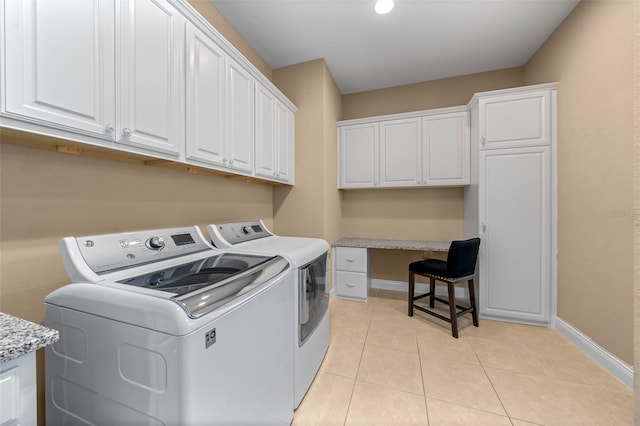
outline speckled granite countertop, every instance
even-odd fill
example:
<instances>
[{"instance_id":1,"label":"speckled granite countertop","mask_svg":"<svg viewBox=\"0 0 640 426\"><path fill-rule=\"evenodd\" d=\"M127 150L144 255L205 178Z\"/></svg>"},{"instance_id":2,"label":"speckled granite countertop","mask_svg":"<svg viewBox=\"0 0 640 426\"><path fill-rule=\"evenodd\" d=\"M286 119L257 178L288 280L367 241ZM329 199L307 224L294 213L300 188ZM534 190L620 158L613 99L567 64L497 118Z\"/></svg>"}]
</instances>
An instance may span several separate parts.
<instances>
[{"instance_id":1,"label":"speckled granite countertop","mask_svg":"<svg viewBox=\"0 0 640 426\"><path fill-rule=\"evenodd\" d=\"M388 249L406 250L427 251L448 251L451 241L433 240L416 240L394 239L368 238L362 238L346 237L333 242L332 247L344 247L365 248Z\"/></svg>"},{"instance_id":2,"label":"speckled granite countertop","mask_svg":"<svg viewBox=\"0 0 640 426\"><path fill-rule=\"evenodd\" d=\"M0 363L8 361L54 343L59 339L59 332L55 330L0 312Z\"/></svg>"}]
</instances>

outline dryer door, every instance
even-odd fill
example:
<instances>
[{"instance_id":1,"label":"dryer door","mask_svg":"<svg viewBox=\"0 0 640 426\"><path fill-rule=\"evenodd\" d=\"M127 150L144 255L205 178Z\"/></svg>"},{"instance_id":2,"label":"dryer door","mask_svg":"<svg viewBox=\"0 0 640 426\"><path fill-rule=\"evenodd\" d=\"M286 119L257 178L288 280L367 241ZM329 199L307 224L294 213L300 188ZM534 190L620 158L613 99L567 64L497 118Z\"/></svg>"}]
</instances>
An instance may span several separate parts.
<instances>
[{"instance_id":1,"label":"dryer door","mask_svg":"<svg viewBox=\"0 0 640 426\"><path fill-rule=\"evenodd\" d=\"M302 346L304 342L313 332L318 324L322 319L328 308L329 302L329 298L327 280L327 252L322 255L304 267L300 268L299 275L299 336L298 346Z\"/></svg>"}]
</instances>

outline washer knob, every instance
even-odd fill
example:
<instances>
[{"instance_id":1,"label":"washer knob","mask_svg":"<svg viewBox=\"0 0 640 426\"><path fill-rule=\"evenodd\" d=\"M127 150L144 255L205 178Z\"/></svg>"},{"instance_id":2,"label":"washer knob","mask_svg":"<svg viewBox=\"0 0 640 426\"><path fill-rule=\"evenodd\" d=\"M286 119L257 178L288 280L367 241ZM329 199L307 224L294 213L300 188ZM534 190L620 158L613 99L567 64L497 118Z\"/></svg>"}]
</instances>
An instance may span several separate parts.
<instances>
[{"instance_id":1,"label":"washer knob","mask_svg":"<svg viewBox=\"0 0 640 426\"><path fill-rule=\"evenodd\" d=\"M242 230L243 233L248 235L249 234L251 233L251 227L249 226L243 226L241 230Z\"/></svg>"},{"instance_id":2,"label":"washer knob","mask_svg":"<svg viewBox=\"0 0 640 426\"><path fill-rule=\"evenodd\" d=\"M160 237L155 236L157 237L153 237L149 238L146 242L146 245L149 249L154 250L160 250L165 247L165 243L163 239Z\"/></svg>"}]
</instances>

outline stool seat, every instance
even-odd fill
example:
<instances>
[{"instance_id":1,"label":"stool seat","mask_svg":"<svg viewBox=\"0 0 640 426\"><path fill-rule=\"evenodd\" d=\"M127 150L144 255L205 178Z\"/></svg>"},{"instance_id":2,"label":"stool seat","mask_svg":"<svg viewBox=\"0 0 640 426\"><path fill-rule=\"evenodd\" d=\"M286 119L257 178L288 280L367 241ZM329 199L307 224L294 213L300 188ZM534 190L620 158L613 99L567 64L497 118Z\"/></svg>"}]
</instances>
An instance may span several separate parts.
<instances>
[{"instance_id":1,"label":"stool seat","mask_svg":"<svg viewBox=\"0 0 640 426\"><path fill-rule=\"evenodd\" d=\"M471 312L474 326L479 327L473 279L480 243L479 237L466 240L452 241L448 252L447 261L436 259L429 259L413 262L409 266L408 316L413 316L414 308L450 323L453 337L458 338L457 317ZM455 284L465 280L468 284L470 298L468 307L457 305L455 301ZM430 292L415 296L415 274L430 278ZM437 281L447 284L448 288L448 299L443 299L435 296L435 286ZM446 317L432 310L435 306L435 300L449 305L450 316ZM413 303L418 300L429 296L429 309Z\"/></svg>"}]
</instances>

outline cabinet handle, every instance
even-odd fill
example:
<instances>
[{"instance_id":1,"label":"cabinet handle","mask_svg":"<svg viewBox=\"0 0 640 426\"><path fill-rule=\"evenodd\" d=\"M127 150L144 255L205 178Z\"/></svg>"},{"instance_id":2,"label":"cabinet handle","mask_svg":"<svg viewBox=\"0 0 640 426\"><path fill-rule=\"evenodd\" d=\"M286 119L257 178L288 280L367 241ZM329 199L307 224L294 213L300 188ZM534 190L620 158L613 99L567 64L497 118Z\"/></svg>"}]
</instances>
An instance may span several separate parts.
<instances>
[{"instance_id":1,"label":"cabinet handle","mask_svg":"<svg viewBox=\"0 0 640 426\"><path fill-rule=\"evenodd\" d=\"M486 143L486 139L485 136L482 136L481 141L481 142L484 147Z\"/></svg>"},{"instance_id":2,"label":"cabinet handle","mask_svg":"<svg viewBox=\"0 0 640 426\"><path fill-rule=\"evenodd\" d=\"M355 262L355 259L352 259L346 258L345 261L351 263Z\"/></svg>"},{"instance_id":3,"label":"cabinet handle","mask_svg":"<svg viewBox=\"0 0 640 426\"><path fill-rule=\"evenodd\" d=\"M132 135L132 131L128 128L123 128L122 132L122 136L127 138L131 136Z\"/></svg>"},{"instance_id":4,"label":"cabinet handle","mask_svg":"<svg viewBox=\"0 0 640 426\"><path fill-rule=\"evenodd\" d=\"M484 222L482 222L482 226L481 224L482 230L484 232L486 232L486 223Z\"/></svg>"},{"instance_id":5,"label":"cabinet handle","mask_svg":"<svg viewBox=\"0 0 640 426\"><path fill-rule=\"evenodd\" d=\"M229 161L229 165L232 165L234 162L234 160L232 159L230 160Z\"/></svg>"},{"instance_id":6,"label":"cabinet handle","mask_svg":"<svg viewBox=\"0 0 640 426\"><path fill-rule=\"evenodd\" d=\"M111 134L113 134L114 130L114 126L112 124L108 124L105 128L106 133Z\"/></svg>"},{"instance_id":7,"label":"cabinet handle","mask_svg":"<svg viewBox=\"0 0 640 426\"><path fill-rule=\"evenodd\" d=\"M351 288L357 287L356 286L356 285L354 282L353 284L351 283L345 282L345 285Z\"/></svg>"}]
</instances>

